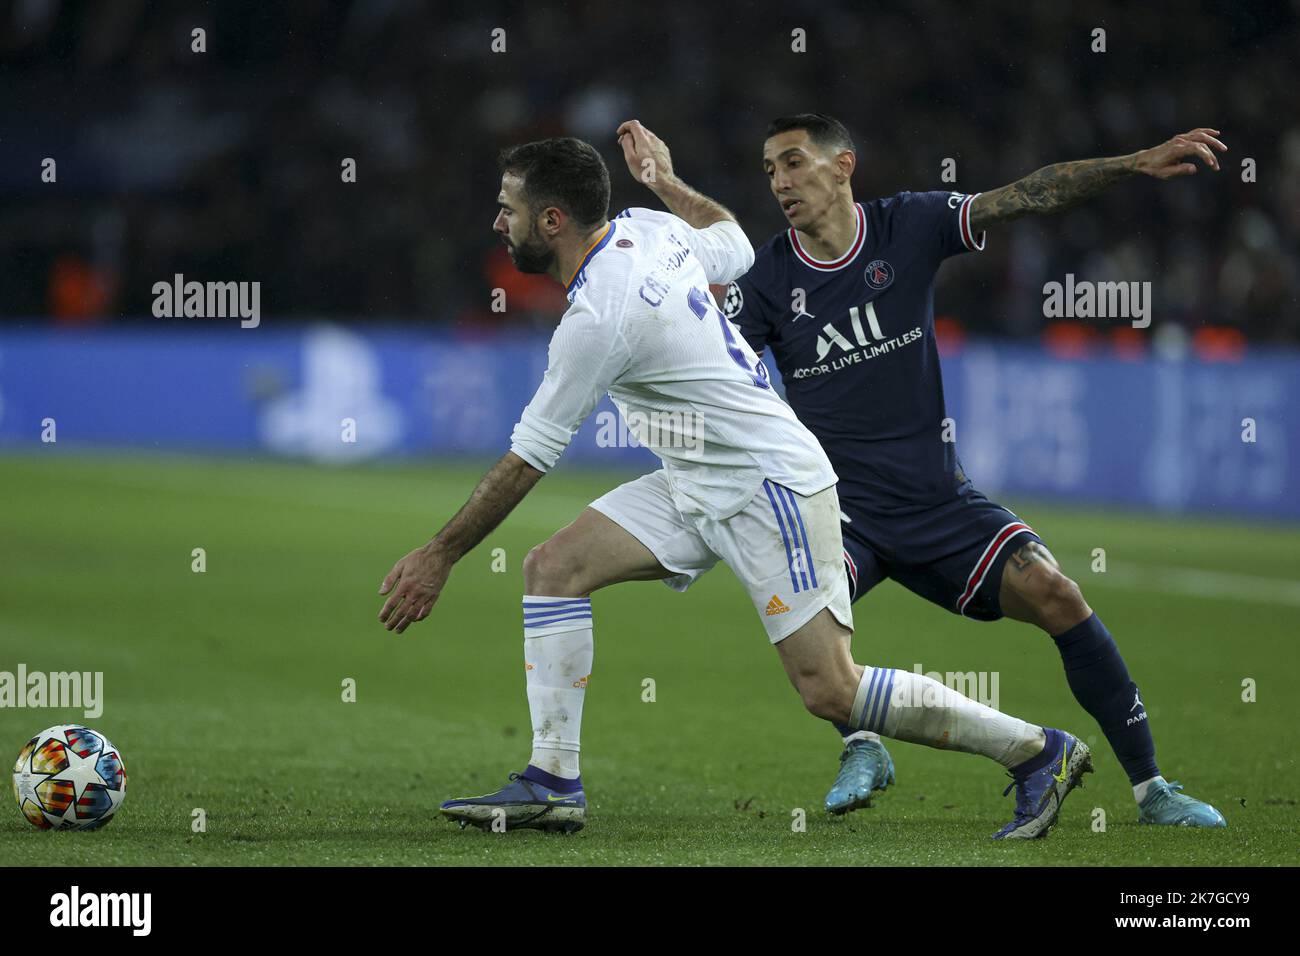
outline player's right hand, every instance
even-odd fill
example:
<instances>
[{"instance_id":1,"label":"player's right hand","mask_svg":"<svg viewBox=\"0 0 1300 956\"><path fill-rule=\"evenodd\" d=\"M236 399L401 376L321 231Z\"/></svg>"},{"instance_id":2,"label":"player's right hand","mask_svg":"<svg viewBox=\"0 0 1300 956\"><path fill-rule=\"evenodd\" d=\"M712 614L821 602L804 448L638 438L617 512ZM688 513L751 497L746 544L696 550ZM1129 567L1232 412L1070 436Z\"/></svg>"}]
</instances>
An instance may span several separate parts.
<instances>
[{"instance_id":1,"label":"player's right hand","mask_svg":"<svg viewBox=\"0 0 1300 956\"><path fill-rule=\"evenodd\" d=\"M393 592L379 613L379 620L384 623L387 630L402 633L409 624L426 618L439 597L451 570L452 562L431 543L408 554L397 562L382 583L379 591L381 595Z\"/></svg>"},{"instance_id":2,"label":"player's right hand","mask_svg":"<svg viewBox=\"0 0 1300 956\"><path fill-rule=\"evenodd\" d=\"M630 120L622 123L617 130L617 136L630 172L637 179L653 189L658 182L671 180L673 173L671 155L666 144L637 120Z\"/></svg>"},{"instance_id":3,"label":"player's right hand","mask_svg":"<svg viewBox=\"0 0 1300 956\"><path fill-rule=\"evenodd\" d=\"M1196 173L1197 166L1191 160L1198 159L1206 166L1216 171L1221 168L1214 151L1227 152L1227 146L1218 139L1219 131L1207 128L1198 128L1174 137L1160 145L1137 153L1137 167L1138 171L1162 180Z\"/></svg>"}]
</instances>

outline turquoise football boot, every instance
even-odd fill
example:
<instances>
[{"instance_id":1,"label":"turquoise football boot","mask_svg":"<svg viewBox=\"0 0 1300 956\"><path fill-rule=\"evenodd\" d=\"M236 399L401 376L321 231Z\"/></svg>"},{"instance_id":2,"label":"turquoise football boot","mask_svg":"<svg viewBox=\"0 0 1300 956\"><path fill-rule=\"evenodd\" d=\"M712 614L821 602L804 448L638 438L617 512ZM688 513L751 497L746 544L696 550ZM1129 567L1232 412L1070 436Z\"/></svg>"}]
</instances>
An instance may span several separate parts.
<instances>
[{"instance_id":1,"label":"turquoise football boot","mask_svg":"<svg viewBox=\"0 0 1300 956\"><path fill-rule=\"evenodd\" d=\"M1139 823L1174 826L1224 828L1228 825L1222 814L1213 806L1181 793L1183 788L1181 783L1156 781L1149 786L1146 796L1139 806Z\"/></svg>"},{"instance_id":2,"label":"turquoise football boot","mask_svg":"<svg viewBox=\"0 0 1300 956\"><path fill-rule=\"evenodd\" d=\"M841 766L835 781L825 800L826 810L832 814L841 815L857 809L871 807L873 791L882 791L895 780L893 760L880 742L859 739L851 742L846 746L841 756Z\"/></svg>"}]
</instances>

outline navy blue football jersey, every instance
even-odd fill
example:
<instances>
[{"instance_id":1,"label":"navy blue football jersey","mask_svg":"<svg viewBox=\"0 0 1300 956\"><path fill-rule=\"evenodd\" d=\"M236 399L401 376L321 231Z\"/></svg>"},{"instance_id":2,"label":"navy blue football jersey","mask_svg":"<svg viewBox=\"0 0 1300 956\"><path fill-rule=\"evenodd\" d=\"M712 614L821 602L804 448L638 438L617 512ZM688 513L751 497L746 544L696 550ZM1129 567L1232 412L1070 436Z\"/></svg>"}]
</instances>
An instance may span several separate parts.
<instances>
[{"instance_id":1,"label":"navy blue football jersey","mask_svg":"<svg viewBox=\"0 0 1300 956\"><path fill-rule=\"evenodd\" d=\"M954 441L944 441L945 404L933 318L934 285L939 266L948 256L983 248L985 237L970 230L970 206L975 196L948 192L907 192L857 205L857 238L842 258L829 262L816 260L801 247L794 229L785 230L760 248L750 272L729 286L722 307L758 355L769 346L785 384L787 399L801 420L821 442L839 477L838 494L846 508L891 513L923 508L965 493L970 487L959 462Z\"/></svg>"}]
</instances>

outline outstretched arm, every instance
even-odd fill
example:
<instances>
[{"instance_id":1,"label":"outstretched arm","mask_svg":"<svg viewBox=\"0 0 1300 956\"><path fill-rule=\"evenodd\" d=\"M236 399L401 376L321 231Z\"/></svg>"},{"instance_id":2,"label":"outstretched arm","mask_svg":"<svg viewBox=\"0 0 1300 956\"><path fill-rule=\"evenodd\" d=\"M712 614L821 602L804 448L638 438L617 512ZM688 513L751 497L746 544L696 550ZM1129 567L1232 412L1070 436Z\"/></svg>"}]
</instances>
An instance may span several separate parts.
<instances>
[{"instance_id":1,"label":"outstretched arm","mask_svg":"<svg viewBox=\"0 0 1300 956\"><path fill-rule=\"evenodd\" d=\"M1195 163L1186 160L1197 158L1217 172L1220 166L1213 150L1226 151L1227 147L1217 139L1219 130L1199 128L1177 136L1158 146L1124 156L1061 163L1045 167L1007 186L980 194L972 203L970 209L971 229L977 233L992 225L1014 220L1028 214L1051 214L1069 209L1091 198L1119 180L1138 174L1149 175L1162 180L1196 173Z\"/></svg>"},{"instance_id":2,"label":"outstretched arm","mask_svg":"<svg viewBox=\"0 0 1300 956\"><path fill-rule=\"evenodd\" d=\"M629 120L618 126L618 141L623 150L629 171L656 194L672 214L686 223L693 231L691 249L702 264L708 281L717 284L730 282L749 271L754 262L755 253L751 244L732 213L722 205L688 186L674 173L669 149L662 140L636 120Z\"/></svg>"},{"instance_id":3,"label":"outstretched arm","mask_svg":"<svg viewBox=\"0 0 1300 956\"><path fill-rule=\"evenodd\" d=\"M653 191L664 203L670 211L695 229L701 229L720 221L735 221L734 215L722 205L698 192L686 184L674 173L669 149L661 139L635 119L623 123L618 127L617 136L630 172Z\"/></svg>"},{"instance_id":4,"label":"outstretched arm","mask_svg":"<svg viewBox=\"0 0 1300 956\"><path fill-rule=\"evenodd\" d=\"M543 473L512 452L507 452L483 477L465 504L427 544L400 559L383 581L379 594L392 593L380 612L379 619L391 631L403 632L410 623L425 619L436 602L454 564L496 528L542 477Z\"/></svg>"}]
</instances>

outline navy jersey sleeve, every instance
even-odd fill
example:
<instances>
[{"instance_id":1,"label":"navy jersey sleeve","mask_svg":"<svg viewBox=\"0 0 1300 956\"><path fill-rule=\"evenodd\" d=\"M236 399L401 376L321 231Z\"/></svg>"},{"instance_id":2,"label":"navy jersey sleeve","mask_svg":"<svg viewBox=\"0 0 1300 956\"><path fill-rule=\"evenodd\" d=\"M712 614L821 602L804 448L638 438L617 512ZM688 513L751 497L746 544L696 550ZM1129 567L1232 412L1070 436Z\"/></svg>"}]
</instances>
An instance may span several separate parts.
<instances>
[{"instance_id":1,"label":"navy jersey sleeve","mask_svg":"<svg viewBox=\"0 0 1300 956\"><path fill-rule=\"evenodd\" d=\"M759 289L753 278L755 269L728 284L722 304L723 314L737 327L756 355L761 356L774 327L774 323L779 314L774 305Z\"/></svg>"},{"instance_id":2,"label":"navy jersey sleeve","mask_svg":"<svg viewBox=\"0 0 1300 956\"><path fill-rule=\"evenodd\" d=\"M970 207L978 194L964 194L955 191L902 192L897 198L899 202L898 213L903 219L904 229L918 240L931 236L937 237L939 258L944 258L968 251L984 251L986 233L975 234L970 227Z\"/></svg>"}]
</instances>

